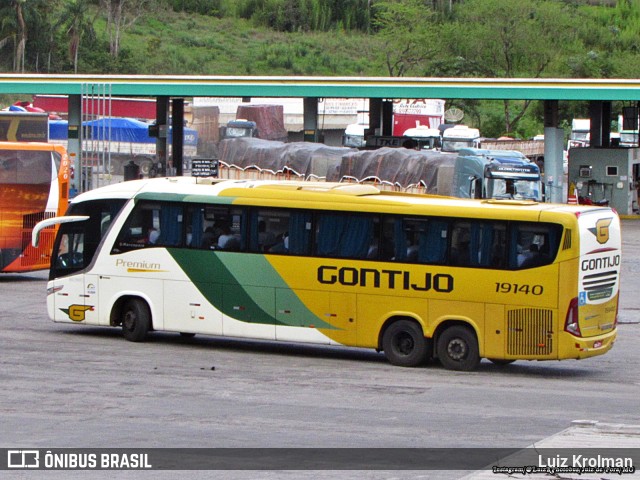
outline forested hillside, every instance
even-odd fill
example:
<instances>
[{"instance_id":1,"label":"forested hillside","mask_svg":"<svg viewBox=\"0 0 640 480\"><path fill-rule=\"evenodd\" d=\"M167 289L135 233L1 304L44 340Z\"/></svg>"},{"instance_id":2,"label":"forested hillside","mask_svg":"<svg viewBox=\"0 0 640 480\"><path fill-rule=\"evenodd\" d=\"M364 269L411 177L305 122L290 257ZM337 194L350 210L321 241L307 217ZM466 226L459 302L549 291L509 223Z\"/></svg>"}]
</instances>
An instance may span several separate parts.
<instances>
[{"instance_id":1,"label":"forested hillside","mask_svg":"<svg viewBox=\"0 0 640 480\"><path fill-rule=\"evenodd\" d=\"M639 78L640 74L640 0L0 0L0 67L4 72L225 75L299 75L346 76ZM471 101L452 101L467 112L467 122L481 126L487 134L498 135L505 133L527 136L540 132L541 107L523 102L495 102L481 105ZM565 119L583 115L584 106L576 102L561 113Z\"/></svg>"}]
</instances>

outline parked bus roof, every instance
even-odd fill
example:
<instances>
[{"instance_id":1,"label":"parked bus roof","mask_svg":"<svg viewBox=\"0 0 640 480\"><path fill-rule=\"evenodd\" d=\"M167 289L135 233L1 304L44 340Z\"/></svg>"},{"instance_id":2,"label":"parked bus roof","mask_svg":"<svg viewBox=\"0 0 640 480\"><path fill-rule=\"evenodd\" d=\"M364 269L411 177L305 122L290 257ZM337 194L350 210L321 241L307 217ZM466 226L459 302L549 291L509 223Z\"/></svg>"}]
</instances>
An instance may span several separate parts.
<instances>
[{"instance_id":1,"label":"parked bus roof","mask_svg":"<svg viewBox=\"0 0 640 480\"><path fill-rule=\"evenodd\" d=\"M59 150L63 148L62 146L45 142L22 142L4 141L0 141L0 150L51 150L49 151Z\"/></svg>"},{"instance_id":2,"label":"parked bus roof","mask_svg":"<svg viewBox=\"0 0 640 480\"><path fill-rule=\"evenodd\" d=\"M332 209L347 211L380 212L392 213L396 210L410 215L413 208L429 204L434 215L445 216L457 216L457 209L465 209L467 216L477 218L500 218L500 211L504 212L504 217L535 221L543 211L554 211L574 214L594 210L592 206L540 203L530 200L475 200L441 196L387 191L380 190L373 185L325 182L240 180L186 177L164 177L123 182L84 192L73 199L72 203L105 198L131 198L211 203L211 197L226 198L238 205L253 205L257 197L264 201L260 206L283 207L292 207L295 202L302 202L296 207L325 208L330 203Z\"/></svg>"}]
</instances>

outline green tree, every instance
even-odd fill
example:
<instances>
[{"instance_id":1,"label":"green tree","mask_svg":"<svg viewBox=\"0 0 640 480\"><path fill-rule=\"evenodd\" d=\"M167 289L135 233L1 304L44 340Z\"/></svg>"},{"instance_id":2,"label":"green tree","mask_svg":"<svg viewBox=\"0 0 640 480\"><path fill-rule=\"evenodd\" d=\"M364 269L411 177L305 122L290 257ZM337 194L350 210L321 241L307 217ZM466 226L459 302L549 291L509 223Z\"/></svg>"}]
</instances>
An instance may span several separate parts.
<instances>
[{"instance_id":1,"label":"green tree","mask_svg":"<svg viewBox=\"0 0 640 480\"><path fill-rule=\"evenodd\" d=\"M68 0L65 4L61 14L61 19L59 24L64 27L65 33L69 40L69 51L68 49L69 58L73 63L74 69L74 73L78 73L78 60L81 41L85 35L94 36L93 24L96 18L90 18L89 3L87 0Z\"/></svg>"},{"instance_id":2,"label":"green tree","mask_svg":"<svg viewBox=\"0 0 640 480\"><path fill-rule=\"evenodd\" d=\"M398 77L420 73L424 68L424 63L438 53L435 41L435 30L433 26L434 12L421 0L388 0L375 3L372 23L377 36L382 42L381 54L389 76Z\"/></svg>"},{"instance_id":3,"label":"green tree","mask_svg":"<svg viewBox=\"0 0 640 480\"><path fill-rule=\"evenodd\" d=\"M529 0L468 0L454 7L455 20L443 28L442 49L444 57L449 59L448 68L459 75L495 78L514 78L518 77L539 78L564 72L561 62L565 55L579 46L574 34L572 10L560 3L553 1ZM504 133L514 132L517 124L525 114L530 104L530 100L516 101L503 100Z\"/></svg>"},{"instance_id":4,"label":"green tree","mask_svg":"<svg viewBox=\"0 0 640 480\"><path fill-rule=\"evenodd\" d=\"M130 27L146 12L152 0L100 0L100 6L106 11L107 19L107 33L109 38L110 54L113 58L117 59L119 55L120 49L121 36L126 29Z\"/></svg>"},{"instance_id":5,"label":"green tree","mask_svg":"<svg viewBox=\"0 0 640 480\"><path fill-rule=\"evenodd\" d=\"M29 7L26 0L11 0L3 2L4 5L0 12L2 16L2 37L0 40L0 48L4 48L10 45L13 47L13 55L12 68L14 72L24 73L25 67L26 46L28 37L28 27L25 15L25 9Z\"/></svg>"},{"instance_id":6,"label":"green tree","mask_svg":"<svg viewBox=\"0 0 640 480\"><path fill-rule=\"evenodd\" d=\"M59 6L59 0L1 0L0 5L0 50L11 50L11 57L0 57L0 66L18 72L33 71L40 71L40 64L48 63L55 44L54 18Z\"/></svg>"}]
</instances>

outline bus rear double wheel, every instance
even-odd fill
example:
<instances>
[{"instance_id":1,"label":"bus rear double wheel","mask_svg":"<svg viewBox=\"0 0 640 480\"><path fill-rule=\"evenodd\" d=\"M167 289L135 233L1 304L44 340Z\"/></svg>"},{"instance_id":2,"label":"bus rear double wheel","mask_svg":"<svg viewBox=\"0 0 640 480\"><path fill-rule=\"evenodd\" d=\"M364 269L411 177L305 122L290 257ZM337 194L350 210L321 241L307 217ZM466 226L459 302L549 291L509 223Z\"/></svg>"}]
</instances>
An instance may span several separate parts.
<instances>
[{"instance_id":1,"label":"bus rear double wheel","mask_svg":"<svg viewBox=\"0 0 640 480\"><path fill-rule=\"evenodd\" d=\"M410 320L403 319L395 321L385 329L382 339L382 348L386 357L390 363L397 366L410 367L416 367L425 363L431 354L431 344L429 340L425 338L421 327L417 322Z\"/></svg>"},{"instance_id":2,"label":"bus rear double wheel","mask_svg":"<svg viewBox=\"0 0 640 480\"><path fill-rule=\"evenodd\" d=\"M480 362L478 342L475 332L469 327L461 325L453 325L441 332L437 341L437 356L443 366L447 369L461 371L471 371L476 369Z\"/></svg>"}]
</instances>

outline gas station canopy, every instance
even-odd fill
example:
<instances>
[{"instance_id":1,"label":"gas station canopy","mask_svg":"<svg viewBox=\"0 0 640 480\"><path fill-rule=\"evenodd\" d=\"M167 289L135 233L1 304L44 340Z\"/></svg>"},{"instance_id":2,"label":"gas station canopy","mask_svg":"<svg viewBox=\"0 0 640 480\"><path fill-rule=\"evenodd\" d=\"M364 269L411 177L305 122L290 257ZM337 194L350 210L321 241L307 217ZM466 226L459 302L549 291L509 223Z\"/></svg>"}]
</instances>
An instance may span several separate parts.
<instances>
[{"instance_id":1,"label":"gas station canopy","mask_svg":"<svg viewBox=\"0 0 640 480\"><path fill-rule=\"evenodd\" d=\"M589 101L640 101L640 79L537 79L515 78L445 78L331 77L252 77L151 75L56 75L34 74L0 74L0 94L50 94L71 95L91 94L92 89L106 89L107 94L115 96L146 96L195 97L200 96L346 98L445 98L556 100Z\"/></svg>"}]
</instances>

